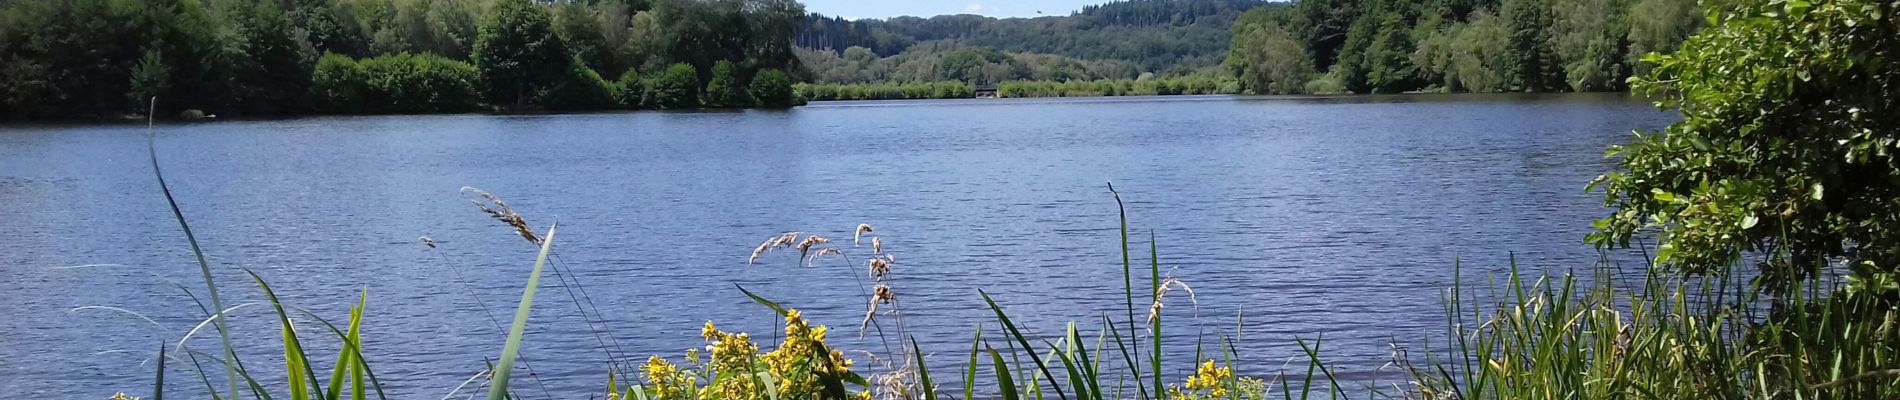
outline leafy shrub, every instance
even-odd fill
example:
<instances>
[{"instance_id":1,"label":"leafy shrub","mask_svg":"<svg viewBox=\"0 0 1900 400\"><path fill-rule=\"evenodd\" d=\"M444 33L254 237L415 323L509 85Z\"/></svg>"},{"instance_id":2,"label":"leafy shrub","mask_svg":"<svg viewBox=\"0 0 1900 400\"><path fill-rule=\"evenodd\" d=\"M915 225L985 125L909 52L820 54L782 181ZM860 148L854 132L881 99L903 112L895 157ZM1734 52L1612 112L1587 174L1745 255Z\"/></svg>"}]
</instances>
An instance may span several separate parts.
<instances>
[{"instance_id":1,"label":"leafy shrub","mask_svg":"<svg viewBox=\"0 0 1900 400\"><path fill-rule=\"evenodd\" d=\"M548 109L553 110L602 110L615 108L618 103L616 96L619 91L613 82L606 81L595 71L587 66L579 56L574 56L570 64L562 82L553 88L544 100Z\"/></svg>"},{"instance_id":2,"label":"leafy shrub","mask_svg":"<svg viewBox=\"0 0 1900 400\"><path fill-rule=\"evenodd\" d=\"M615 101L624 108L633 109L645 107L645 97L647 90L647 82L643 81L635 70L629 69L621 74L614 82L614 93Z\"/></svg>"},{"instance_id":3,"label":"leafy shrub","mask_svg":"<svg viewBox=\"0 0 1900 400\"><path fill-rule=\"evenodd\" d=\"M321 112L338 113L420 113L467 112L477 109L477 73L473 65L433 55L415 55L407 53L359 60L336 54L326 54L319 62L313 74L315 102Z\"/></svg>"},{"instance_id":4,"label":"leafy shrub","mask_svg":"<svg viewBox=\"0 0 1900 400\"><path fill-rule=\"evenodd\" d=\"M667 68L660 76L654 78L651 86L653 107L663 109L677 109L694 108L700 105L699 95L697 89L697 72L690 64L676 63Z\"/></svg>"},{"instance_id":5,"label":"leafy shrub","mask_svg":"<svg viewBox=\"0 0 1900 400\"><path fill-rule=\"evenodd\" d=\"M736 67L731 61L721 60L714 64L710 81L707 85L705 93L705 105L709 107L741 107L746 105L736 77Z\"/></svg>"},{"instance_id":6,"label":"leafy shrub","mask_svg":"<svg viewBox=\"0 0 1900 400\"><path fill-rule=\"evenodd\" d=\"M782 70L772 69L765 69L759 71L752 80L749 93L759 107L780 108L793 106L797 99L797 95L794 91L791 77Z\"/></svg>"}]
</instances>

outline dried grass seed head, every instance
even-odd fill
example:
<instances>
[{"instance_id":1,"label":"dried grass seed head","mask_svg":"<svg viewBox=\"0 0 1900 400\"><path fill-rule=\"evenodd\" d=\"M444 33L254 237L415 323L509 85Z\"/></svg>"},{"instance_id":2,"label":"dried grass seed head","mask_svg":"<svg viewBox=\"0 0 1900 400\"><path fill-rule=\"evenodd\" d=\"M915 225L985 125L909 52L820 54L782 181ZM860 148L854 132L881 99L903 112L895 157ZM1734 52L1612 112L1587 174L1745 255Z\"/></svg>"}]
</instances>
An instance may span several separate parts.
<instances>
[{"instance_id":1,"label":"dried grass seed head","mask_svg":"<svg viewBox=\"0 0 1900 400\"><path fill-rule=\"evenodd\" d=\"M516 233L533 244L540 245L543 239L525 222L525 218L506 204L503 200L489 192L475 187L465 186L460 191L464 193L473 193L480 199L469 199L479 210L497 220L503 222L514 229Z\"/></svg>"},{"instance_id":2,"label":"dried grass seed head","mask_svg":"<svg viewBox=\"0 0 1900 400\"><path fill-rule=\"evenodd\" d=\"M861 223L855 228L854 233L854 245L858 245L863 234L868 233L873 231L872 227L868 224Z\"/></svg>"},{"instance_id":3,"label":"dried grass seed head","mask_svg":"<svg viewBox=\"0 0 1900 400\"><path fill-rule=\"evenodd\" d=\"M792 231L779 234L769 238L759 245L752 253L748 260L748 265L755 263L757 258L773 248L788 247L796 243L801 232Z\"/></svg>"},{"instance_id":4,"label":"dried grass seed head","mask_svg":"<svg viewBox=\"0 0 1900 400\"><path fill-rule=\"evenodd\" d=\"M1184 282L1175 277L1170 277L1161 282L1157 288L1149 312L1148 320L1151 325L1158 318L1162 308L1163 308L1166 295L1177 288L1187 293L1190 297L1190 301L1198 308L1198 302L1192 289Z\"/></svg>"},{"instance_id":5,"label":"dried grass seed head","mask_svg":"<svg viewBox=\"0 0 1900 400\"><path fill-rule=\"evenodd\" d=\"M868 262L868 275L874 280L881 280L888 276L890 272L890 266L891 262L886 259L873 257Z\"/></svg>"},{"instance_id":6,"label":"dried grass seed head","mask_svg":"<svg viewBox=\"0 0 1900 400\"><path fill-rule=\"evenodd\" d=\"M832 242L827 238L815 234L808 236L797 245L801 253L800 258L803 259L809 255L810 250L813 246L825 244Z\"/></svg>"}]
</instances>

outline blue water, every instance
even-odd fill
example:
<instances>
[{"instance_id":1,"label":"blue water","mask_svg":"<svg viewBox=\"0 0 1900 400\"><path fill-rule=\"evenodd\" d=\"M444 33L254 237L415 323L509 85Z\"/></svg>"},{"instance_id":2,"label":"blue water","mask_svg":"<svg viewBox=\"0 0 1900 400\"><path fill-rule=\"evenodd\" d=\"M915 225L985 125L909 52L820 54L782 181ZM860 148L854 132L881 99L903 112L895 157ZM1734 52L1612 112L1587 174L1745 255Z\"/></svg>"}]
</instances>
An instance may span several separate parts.
<instances>
[{"instance_id":1,"label":"blue water","mask_svg":"<svg viewBox=\"0 0 1900 400\"><path fill-rule=\"evenodd\" d=\"M287 302L339 321L360 292L369 295L364 332L373 368L393 398L439 398L499 355L503 334L537 249L469 204L463 186L492 190L540 230L557 221L556 263L585 293L545 280L523 354L535 371L517 384L526 397L580 398L604 386L610 355L636 360L702 346L697 333L706 321L769 338L776 317L735 290L736 283L834 327L833 341L868 368L870 353L887 354L877 334L857 335L867 302L862 278L870 245L852 246L852 227L867 222L896 260L892 280L905 328L919 340L936 371L957 368L978 325L1001 337L976 291L985 289L1036 335L1055 335L1072 320L1092 339L1104 315L1125 318L1116 211L1107 183L1122 192L1141 261L1153 235L1164 273L1187 283L1194 293L1171 292L1165 309L1171 369L1185 369L1199 337L1211 352L1221 335L1232 337L1247 374L1271 374L1301 353L1292 338L1324 336L1328 355L1342 372L1376 378L1394 339L1410 346L1443 330L1439 299L1457 259L1469 275L1502 270L1513 255L1526 270L1588 270L1600 254L1582 241L1591 220L1607 213L1585 184L1613 166L1603 149L1677 118L1639 100L1613 95L1420 95L1334 98L1202 97L822 103L787 111L499 116L335 117L161 125L155 145L171 189L213 263L228 306L263 300L241 267L258 272ZM0 316L0 398L94 398L149 391L156 352L200 323L205 314L181 286L208 303L198 267L151 174L143 125L0 126ZM246 364L280 381L282 363L274 314L256 305L237 309L232 320ZM795 248L774 251L747 265L753 247L783 230L828 235L852 257L802 266ZM172 362L168 394L191 397L205 386L185 363ZM317 359L334 358L335 345L313 321L300 321ZM220 352L208 327L186 345L195 351ZM72 310L91 305L121 307L153 321L101 309Z\"/></svg>"}]
</instances>

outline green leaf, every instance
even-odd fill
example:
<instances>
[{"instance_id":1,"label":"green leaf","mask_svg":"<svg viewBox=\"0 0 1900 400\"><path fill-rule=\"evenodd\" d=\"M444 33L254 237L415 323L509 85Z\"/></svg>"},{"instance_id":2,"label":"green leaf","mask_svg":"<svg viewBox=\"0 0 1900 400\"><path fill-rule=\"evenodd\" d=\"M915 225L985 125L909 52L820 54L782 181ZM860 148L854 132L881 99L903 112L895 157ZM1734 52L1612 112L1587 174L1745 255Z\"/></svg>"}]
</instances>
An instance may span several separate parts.
<instances>
[{"instance_id":1,"label":"green leaf","mask_svg":"<svg viewBox=\"0 0 1900 400\"><path fill-rule=\"evenodd\" d=\"M778 303L766 299L753 293L741 286L735 283L735 287L755 302L765 306L774 311L781 317L784 317L788 315L788 310L777 304Z\"/></svg>"},{"instance_id":2,"label":"green leaf","mask_svg":"<svg viewBox=\"0 0 1900 400\"><path fill-rule=\"evenodd\" d=\"M999 389L1002 395L1002 400L1020 400L1017 390L1006 363L999 353L992 347L986 349L991 356L998 382Z\"/></svg>"},{"instance_id":3,"label":"green leaf","mask_svg":"<svg viewBox=\"0 0 1900 400\"><path fill-rule=\"evenodd\" d=\"M1751 214L1743 218L1742 223L1742 229L1748 229L1752 228L1758 224L1759 220L1757 216Z\"/></svg>"},{"instance_id":4,"label":"green leaf","mask_svg":"<svg viewBox=\"0 0 1900 400\"><path fill-rule=\"evenodd\" d=\"M1669 203L1673 203L1677 200L1676 196L1672 193L1664 191L1661 189L1651 189L1652 196L1658 201Z\"/></svg>"},{"instance_id":5,"label":"green leaf","mask_svg":"<svg viewBox=\"0 0 1900 400\"><path fill-rule=\"evenodd\" d=\"M911 337L912 351L918 370L917 375L923 394L924 400L936 400L936 392L930 376L929 371L923 358L923 354L914 337Z\"/></svg>"},{"instance_id":6,"label":"green leaf","mask_svg":"<svg viewBox=\"0 0 1900 400\"><path fill-rule=\"evenodd\" d=\"M1811 191L1810 198L1816 201L1822 200L1824 196L1824 188L1822 184L1817 182L1812 185L1810 189Z\"/></svg>"},{"instance_id":7,"label":"green leaf","mask_svg":"<svg viewBox=\"0 0 1900 400\"><path fill-rule=\"evenodd\" d=\"M555 226L550 226L548 233L544 236L543 243L518 306L515 318L512 324L499 362L495 367L489 393L487 400L506 400L508 396L508 381L519 352L520 345L525 332L525 327L529 319L535 294L554 239Z\"/></svg>"},{"instance_id":8,"label":"green leaf","mask_svg":"<svg viewBox=\"0 0 1900 400\"><path fill-rule=\"evenodd\" d=\"M1054 380L1053 375L1036 351L1034 346L1029 343L1026 338L993 300L984 291L979 290L980 295L993 311L1008 333L1021 345L1023 350L1028 353L1032 361L1041 372L1045 379L1057 392L1061 399L1068 400L1068 396L1061 386Z\"/></svg>"}]
</instances>

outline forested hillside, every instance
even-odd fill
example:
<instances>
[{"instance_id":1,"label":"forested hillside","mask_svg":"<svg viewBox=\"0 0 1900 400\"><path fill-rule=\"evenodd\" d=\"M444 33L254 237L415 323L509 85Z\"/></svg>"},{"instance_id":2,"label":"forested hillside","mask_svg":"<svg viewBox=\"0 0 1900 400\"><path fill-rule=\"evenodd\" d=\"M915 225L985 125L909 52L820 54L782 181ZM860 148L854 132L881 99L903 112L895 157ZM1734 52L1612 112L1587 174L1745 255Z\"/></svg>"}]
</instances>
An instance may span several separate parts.
<instances>
[{"instance_id":1,"label":"forested hillside","mask_svg":"<svg viewBox=\"0 0 1900 400\"><path fill-rule=\"evenodd\" d=\"M950 41L969 46L986 47L1006 52L1046 54L1093 61L1112 61L1130 64L1142 72L1158 72L1173 68L1190 69L1220 64L1228 47L1232 23L1245 11L1268 4L1261 0L1122 0L1084 8L1066 16L1000 19L976 15L946 15L927 18L907 17L850 20L813 13L805 17L805 27L796 40L801 47L831 51L841 55L853 47L863 47L876 56L887 57L907 52L917 44L935 41ZM918 50L941 51L943 46L935 44ZM1053 13L1067 10L1044 10Z\"/></svg>"},{"instance_id":2,"label":"forested hillside","mask_svg":"<svg viewBox=\"0 0 1900 400\"><path fill-rule=\"evenodd\" d=\"M0 1L0 117L81 118L121 116L145 111L145 98L158 97L161 114L196 109L215 114L446 112L479 110L653 108L790 104L790 80L784 71L798 68L791 41L805 17L803 5L791 0L599 0L554 2L523 0L66 0L62 1Z\"/></svg>"},{"instance_id":3,"label":"forested hillside","mask_svg":"<svg viewBox=\"0 0 1900 400\"><path fill-rule=\"evenodd\" d=\"M1233 26L1234 40L1226 63L1252 93L1388 93L1423 90L1486 92L1517 91L1626 91L1626 79L1646 68L1641 59L1650 52L1670 51L1699 27L1703 19L1694 0L1299 0L1290 7L1260 8L1245 13Z\"/></svg>"}]
</instances>

